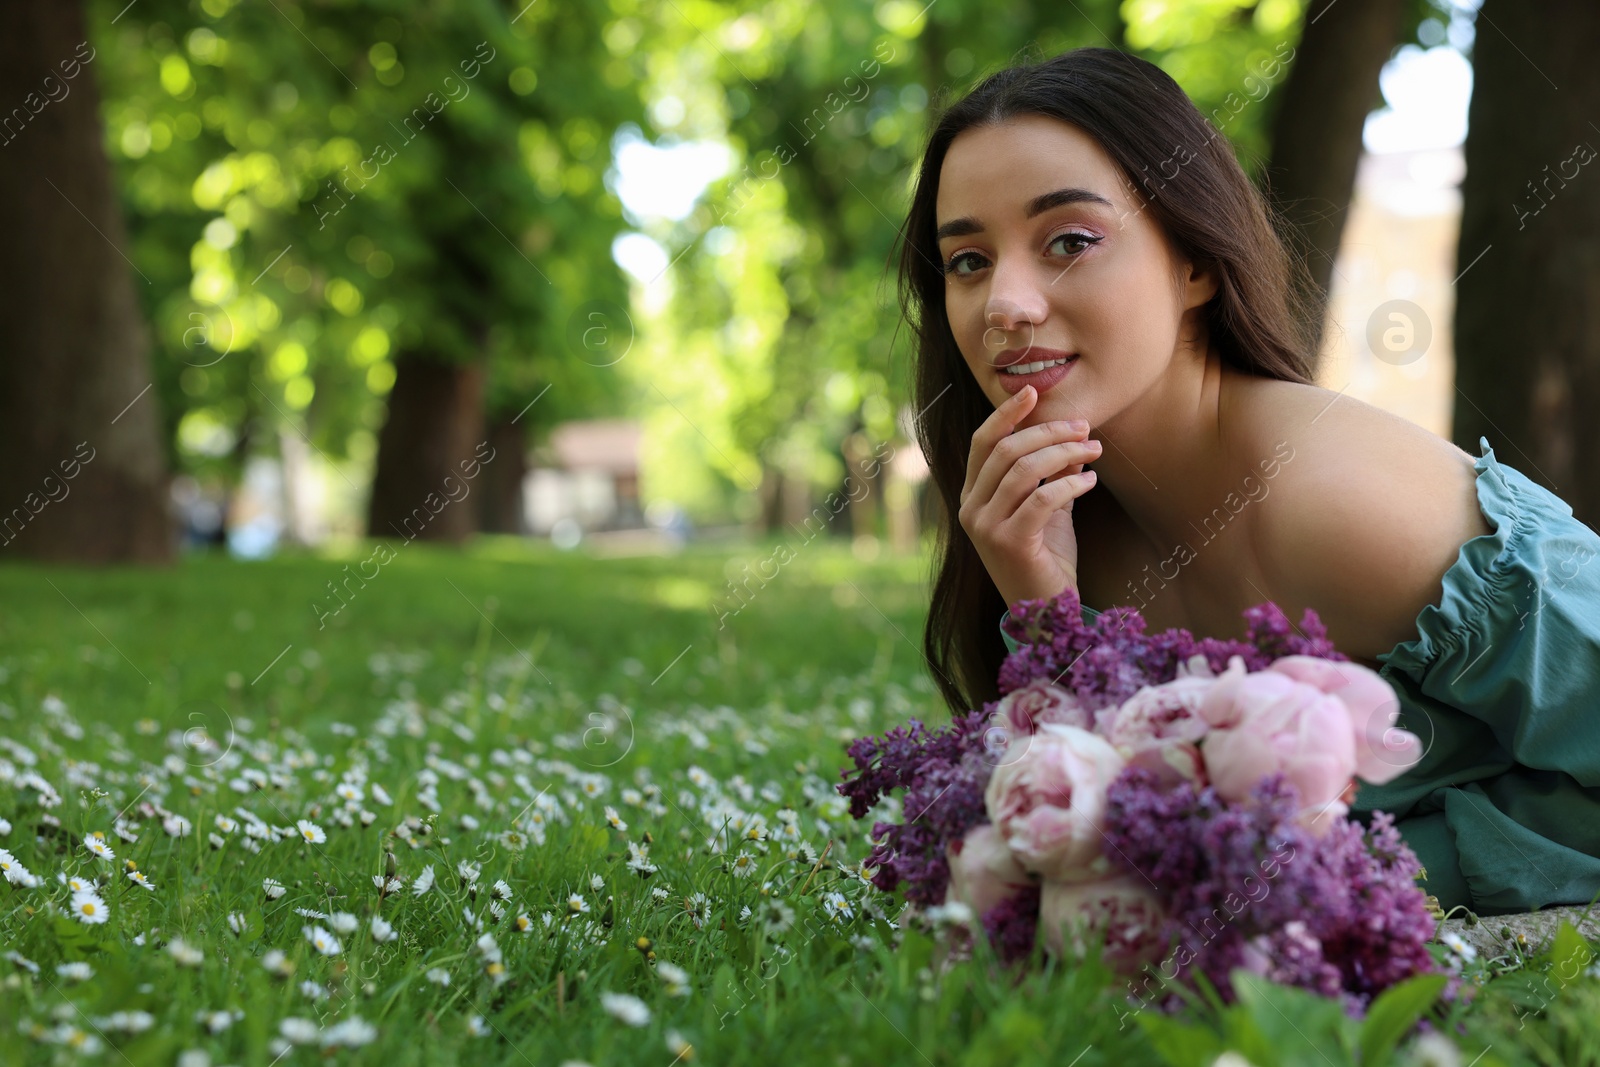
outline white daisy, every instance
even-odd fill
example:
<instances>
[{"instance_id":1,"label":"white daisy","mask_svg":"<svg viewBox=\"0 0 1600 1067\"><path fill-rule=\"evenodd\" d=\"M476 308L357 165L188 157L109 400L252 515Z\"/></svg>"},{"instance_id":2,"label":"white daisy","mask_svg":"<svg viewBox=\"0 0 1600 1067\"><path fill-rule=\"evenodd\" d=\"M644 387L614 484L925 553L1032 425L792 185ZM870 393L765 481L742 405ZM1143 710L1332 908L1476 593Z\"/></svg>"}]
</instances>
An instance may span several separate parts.
<instances>
[{"instance_id":1,"label":"white daisy","mask_svg":"<svg viewBox=\"0 0 1600 1067\"><path fill-rule=\"evenodd\" d=\"M135 869L127 873L127 878L139 886L149 891L153 892L155 888L144 873Z\"/></svg>"},{"instance_id":2,"label":"white daisy","mask_svg":"<svg viewBox=\"0 0 1600 1067\"><path fill-rule=\"evenodd\" d=\"M163 828L165 832L174 837L187 837L192 831L193 826L190 820L180 815L170 814L163 819Z\"/></svg>"},{"instance_id":3,"label":"white daisy","mask_svg":"<svg viewBox=\"0 0 1600 1067\"><path fill-rule=\"evenodd\" d=\"M429 981L442 987L450 985L450 974L444 969L435 967L430 969L425 974L425 978Z\"/></svg>"},{"instance_id":4,"label":"white daisy","mask_svg":"<svg viewBox=\"0 0 1600 1067\"><path fill-rule=\"evenodd\" d=\"M319 1031L315 1022L308 1019L290 1017L280 1021L279 1030L282 1037L292 1044L302 1045L314 1043L317 1039Z\"/></svg>"},{"instance_id":5,"label":"white daisy","mask_svg":"<svg viewBox=\"0 0 1600 1067\"><path fill-rule=\"evenodd\" d=\"M354 1048L368 1044L375 1040L378 1032L374 1026L358 1017L350 1016L336 1023L323 1032L321 1042L322 1048L332 1048L339 1047Z\"/></svg>"},{"instance_id":6,"label":"white daisy","mask_svg":"<svg viewBox=\"0 0 1600 1067\"><path fill-rule=\"evenodd\" d=\"M180 965L196 967L204 960L203 950L188 944L181 938L176 938L167 945L167 951Z\"/></svg>"},{"instance_id":7,"label":"white daisy","mask_svg":"<svg viewBox=\"0 0 1600 1067\"><path fill-rule=\"evenodd\" d=\"M103 924L109 917L105 902L92 890L81 890L72 895L70 909L73 915L81 922L87 924Z\"/></svg>"},{"instance_id":8,"label":"white daisy","mask_svg":"<svg viewBox=\"0 0 1600 1067\"><path fill-rule=\"evenodd\" d=\"M433 865L428 865L413 882L412 887L413 894L419 896L427 892L433 886L435 877Z\"/></svg>"},{"instance_id":9,"label":"white daisy","mask_svg":"<svg viewBox=\"0 0 1600 1067\"><path fill-rule=\"evenodd\" d=\"M37 974L41 971L39 965L14 950L8 950L0 957L11 962L33 974Z\"/></svg>"},{"instance_id":10,"label":"white daisy","mask_svg":"<svg viewBox=\"0 0 1600 1067\"><path fill-rule=\"evenodd\" d=\"M235 1020L235 1014L227 1011L202 1011L196 1013L196 1021L202 1023L211 1034L218 1034L228 1029Z\"/></svg>"},{"instance_id":11,"label":"white daisy","mask_svg":"<svg viewBox=\"0 0 1600 1067\"><path fill-rule=\"evenodd\" d=\"M148 1030L154 1023L154 1016L148 1012L140 1010L132 1011L117 1011L105 1016L98 1016L92 1020L97 1029L104 1031L112 1031L133 1034Z\"/></svg>"},{"instance_id":12,"label":"white daisy","mask_svg":"<svg viewBox=\"0 0 1600 1067\"><path fill-rule=\"evenodd\" d=\"M106 842L102 833L93 832L85 835L83 842L85 849L97 858L105 860L115 860L115 853Z\"/></svg>"},{"instance_id":13,"label":"white daisy","mask_svg":"<svg viewBox=\"0 0 1600 1067\"><path fill-rule=\"evenodd\" d=\"M1451 949L1453 953L1460 957L1464 962L1469 962L1476 958L1477 952L1476 948L1452 930L1443 934L1439 940Z\"/></svg>"},{"instance_id":14,"label":"white daisy","mask_svg":"<svg viewBox=\"0 0 1600 1067\"><path fill-rule=\"evenodd\" d=\"M647 1005L637 997L627 994L604 993L600 995L601 1005L605 1011L626 1025L634 1027L647 1026L651 1018L651 1012Z\"/></svg>"},{"instance_id":15,"label":"white daisy","mask_svg":"<svg viewBox=\"0 0 1600 1067\"><path fill-rule=\"evenodd\" d=\"M0 871L8 882L25 887L34 887L38 885L40 880L35 876L7 850L0 849Z\"/></svg>"},{"instance_id":16,"label":"white daisy","mask_svg":"<svg viewBox=\"0 0 1600 1067\"><path fill-rule=\"evenodd\" d=\"M690 974L682 968L669 962L658 960L655 966L658 977L663 981L668 996L686 996L690 993L689 986Z\"/></svg>"},{"instance_id":17,"label":"white daisy","mask_svg":"<svg viewBox=\"0 0 1600 1067\"><path fill-rule=\"evenodd\" d=\"M303 928L303 933L306 938L321 955L328 956L338 955L342 948L340 941L333 933L319 926L308 926Z\"/></svg>"},{"instance_id":18,"label":"white daisy","mask_svg":"<svg viewBox=\"0 0 1600 1067\"><path fill-rule=\"evenodd\" d=\"M85 981L92 977L94 973L92 967L86 962L78 961L59 964L56 969L58 975L74 981Z\"/></svg>"},{"instance_id":19,"label":"white daisy","mask_svg":"<svg viewBox=\"0 0 1600 1067\"><path fill-rule=\"evenodd\" d=\"M302 819L296 822L296 828L299 834L307 843L316 844L326 843L326 835L322 828L310 820Z\"/></svg>"},{"instance_id":20,"label":"white daisy","mask_svg":"<svg viewBox=\"0 0 1600 1067\"><path fill-rule=\"evenodd\" d=\"M397 936L392 925L381 917L374 915L370 921L370 930L374 940L378 942L386 942L394 940Z\"/></svg>"},{"instance_id":21,"label":"white daisy","mask_svg":"<svg viewBox=\"0 0 1600 1067\"><path fill-rule=\"evenodd\" d=\"M333 912L327 918L328 923L336 933L345 934L351 934L359 929L359 920L356 915L344 912Z\"/></svg>"}]
</instances>

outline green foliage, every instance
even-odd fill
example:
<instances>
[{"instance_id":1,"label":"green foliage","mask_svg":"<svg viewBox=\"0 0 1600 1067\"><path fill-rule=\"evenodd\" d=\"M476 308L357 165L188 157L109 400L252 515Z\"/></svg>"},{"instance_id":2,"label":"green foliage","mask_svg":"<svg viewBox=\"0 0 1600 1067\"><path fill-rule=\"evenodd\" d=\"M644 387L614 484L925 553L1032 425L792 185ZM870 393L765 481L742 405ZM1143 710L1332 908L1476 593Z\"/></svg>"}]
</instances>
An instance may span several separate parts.
<instances>
[{"instance_id":1,"label":"green foliage","mask_svg":"<svg viewBox=\"0 0 1600 1067\"><path fill-rule=\"evenodd\" d=\"M843 478L839 441L859 429L874 441L903 440L911 355L888 262L928 127L941 106L1005 64L1088 44L1129 48L1172 73L1254 173L1269 152L1269 129L1306 15L1304 0L1086 0L1082 3L856 0L642 4L628 0L566 8L501 0L430 6L409 0L247 3L232 0L95 0L91 7L107 130L157 347L156 373L174 456L181 468L228 482L251 451L274 450L279 433L305 434L324 455L365 472L399 357L489 361L491 412L509 414L542 397L530 426L577 415L643 412L657 450L647 461L647 489L726 514L731 498L776 473L826 491ZM628 217L611 187L617 137L726 144L733 164L682 222ZM629 286L610 258L612 240L632 228L660 241L675 263L662 279ZM1441 12L1438 0L1407 0L1404 37ZM606 359L584 351L591 321L608 331Z\"/></svg>"},{"instance_id":2,"label":"green foliage","mask_svg":"<svg viewBox=\"0 0 1600 1067\"><path fill-rule=\"evenodd\" d=\"M626 288L608 250L622 226L620 204L601 179L610 162L610 129L639 115L638 67L610 54L601 37L612 10L495 4L422 5L391 0L348 0L335 4L151 1L128 10L111 1L94 7L110 151L118 166L136 259L151 282L144 294L157 341L156 367L177 457L186 468L233 478L251 447L271 449L277 431L305 433L326 456L368 460L397 358L490 362L490 410L514 414L551 385L537 422L613 406L614 379L568 352L568 320L585 301L626 302Z\"/></svg>"}]
</instances>

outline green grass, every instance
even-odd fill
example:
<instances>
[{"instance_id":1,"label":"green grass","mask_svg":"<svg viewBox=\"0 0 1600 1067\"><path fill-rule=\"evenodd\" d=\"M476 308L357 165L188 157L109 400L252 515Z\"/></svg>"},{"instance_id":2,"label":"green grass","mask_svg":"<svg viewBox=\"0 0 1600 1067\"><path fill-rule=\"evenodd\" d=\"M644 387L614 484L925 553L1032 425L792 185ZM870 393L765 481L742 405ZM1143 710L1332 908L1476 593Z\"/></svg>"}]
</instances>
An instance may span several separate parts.
<instances>
[{"instance_id":1,"label":"green grass","mask_svg":"<svg viewBox=\"0 0 1600 1067\"><path fill-rule=\"evenodd\" d=\"M589 1064L1112 1064L1209 1063L1222 1047L1253 1049L1253 1063L1353 1064L1358 1036L1322 1003L1270 989L1224 1014L1201 1010L1168 1022L1131 1016L1120 985L1092 963L1010 974L986 956L951 961L943 935L893 921L900 906L859 879L868 836L832 793L848 738L943 711L919 663L924 561L900 558L863 565L838 545L812 543L764 584L752 578L737 616L728 577L772 572L770 548L698 549L670 558L601 559L493 539L462 556L408 545L320 628L315 608L369 551L342 559L298 557L251 564L196 558L163 572L0 567L0 815L12 825L0 844L43 880L37 889L0 884L0 945L38 967L0 961L0 1062L169 1064L190 1049L221 1065L293 1062ZM1521 987L1552 960L1477 962L1487 985L1451 1018L1466 1063L1600 1063L1590 1034L1600 983L1587 976L1538 996ZM363 1019L376 1038L354 1049L273 1046L287 1018L327 1035L343 1020ZM110 920L89 926L64 915L71 895L60 874L99 879ZM259 840L251 852L244 811L278 829L314 820L327 841ZM296 909L355 917L337 955L320 955L301 930L333 923ZM651 1018L635 1028L605 1010L603 994L638 996ZM503 834L542 815L545 841L518 847ZM403 889L384 898L373 884L391 852ZM151 1026L133 1034L116 1028L116 1012L149 1012ZM629 846L647 842L653 875L629 870ZM512 892L503 919L490 914L491 888L502 879ZM95 859L82 840L100 830L117 858ZM27 772L43 776L61 800L46 808ZM342 781L363 794L342 826ZM177 938L204 956L187 965L169 951ZM166 812L189 820L187 837L163 830ZM274 950L294 969L285 979L263 965ZM156 888L148 892L125 878L130 859ZM475 896L457 872L463 862L479 865ZM437 881L419 896L411 883L430 864ZM371 917L393 924L394 940L375 940ZM78 960L93 972L80 981L57 969ZM77 1054L61 1042L86 1039L100 1050ZM232 1013L217 1033L199 1016ZM688 972L680 992L662 962ZM763 819L768 840L740 838ZM137 841L113 830L124 811ZM267 900L265 877L287 891Z\"/></svg>"}]
</instances>

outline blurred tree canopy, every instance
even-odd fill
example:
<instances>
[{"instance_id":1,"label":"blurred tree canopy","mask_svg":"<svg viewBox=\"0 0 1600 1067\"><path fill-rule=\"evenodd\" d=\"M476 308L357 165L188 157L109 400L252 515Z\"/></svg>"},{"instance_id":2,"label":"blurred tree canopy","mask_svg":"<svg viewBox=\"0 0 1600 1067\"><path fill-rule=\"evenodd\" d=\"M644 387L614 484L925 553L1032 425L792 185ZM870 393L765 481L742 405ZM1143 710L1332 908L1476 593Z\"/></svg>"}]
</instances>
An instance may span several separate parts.
<instances>
[{"instance_id":1,"label":"blurred tree canopy","mask_svg":"<svg viewBox=\"0 0 1600 1067\"><path fill-rule=\"evenodd\" d=\"M154 342L154 376L171 468L233 487L250 455L308 451L331 464L349 508L366 508L372 534L396 532L443 480L492 442L498 465L475 505L453 508L421 534L455 540L479 528L514 529L524 447L562 418L635 412L648 423L645 483L704 514L783 519L779 501L834 487L846 472L841 442L857 431L876 441L905 440L909 334L901 329L889 256L934 111L1001 66L1087 44L1128 48L1169 70L1258 176L1273 156L1272 132L1322 120L1326 93L1283 93L1308 21L1304 0L1086 0L1063 7L1034 0L610 1L572 7L538 1L292 0L89 0L108 148ZM617 193L616 154L637 145L724 145L729 164L684 218L635 217ZM666 256L657 278L629 279L612 255L628 234L648 236ZM1369 44L1384 58L1431 12L1430 0L1363 0L1400 15L1393 42ZM1367 74L1347 95L1376 98Z\"/></svg>"},{"instance_id":2,"label":"blurred tree canopy","mask_svg":"<svg viewBox=\"0 0 1600 1067\"><path fill-rule=\"evenodd\" d=\"M232 480L251 449L285 434L301 436L330 461L393 463L396 496L418 506L460 456L429 463L418 454L453 431L441 408L388 457L376 453L388 396L411 362L435 364L449 380L469 374L479 402L465 404L467 454L496 417L513 417L542 391L538 422L598 411L614 403L610 377L566 353L567 310L587 300L627 301L627 288L608 251L620 224L620 204L602 183L615 126L638 115L642 57L611 56L600 38L609 10L532 4L521 13L487 1L425 6L384 0L331 4L148 1L123 13L103 4L108 143L119 164L136 257L155 280L148 309L162 350L157 362L175 463Z\"/></svg>"}]
</instances>

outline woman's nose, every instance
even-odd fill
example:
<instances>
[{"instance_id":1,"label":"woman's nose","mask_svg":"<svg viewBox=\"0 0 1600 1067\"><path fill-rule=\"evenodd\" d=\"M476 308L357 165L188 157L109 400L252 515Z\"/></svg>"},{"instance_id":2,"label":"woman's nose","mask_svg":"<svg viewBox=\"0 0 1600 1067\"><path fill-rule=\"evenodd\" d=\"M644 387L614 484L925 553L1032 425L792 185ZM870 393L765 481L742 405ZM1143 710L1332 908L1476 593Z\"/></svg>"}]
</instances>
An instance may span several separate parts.
<instances>
[{"instance_id":1,"label":"woman's nose","mask_svg":"<svg viewBox=\"0 0 1600 1067\"><path fill-rule=\"evenodd\" d=\"M1047 313L1047 303L1044 291L1036 277L1032 277L1019 265L1010 270L998 263L994 269L985 309L986 323L991 329L1006 330L1026 329L1041 324Z\"/></svg>"},{"instance_id":2,"label":"woman's nose","mask_svg":"<svg viewBox=\"0 0 1600 1067\"><path fill-rule=\"evenodd\" d=\"M986 305L986 328L983 341L985 353L991 356L1006 348L1032 345L1035 328L1045 320L1045 304L1041 297L1031 298L992 293Z\"/></svg>"}]
</instances>

